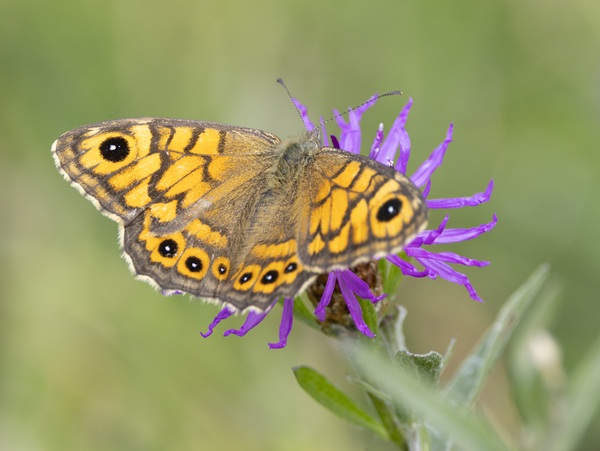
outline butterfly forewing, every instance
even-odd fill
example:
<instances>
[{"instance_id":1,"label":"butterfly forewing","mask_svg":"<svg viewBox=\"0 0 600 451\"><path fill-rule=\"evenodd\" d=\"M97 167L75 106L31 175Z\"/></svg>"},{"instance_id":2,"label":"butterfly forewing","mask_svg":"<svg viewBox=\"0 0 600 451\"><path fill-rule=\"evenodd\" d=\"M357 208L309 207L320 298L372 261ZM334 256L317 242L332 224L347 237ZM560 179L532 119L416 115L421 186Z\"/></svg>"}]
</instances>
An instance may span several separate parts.
<instances>
[{"instance_id":1,"label":"butterfly forewing","mask_svg":"<svg viewBox=\"0 0 600 451\"><path fill-rule=\"evenodd\" d=\"M300 190L303 209L300 228L300 241L307 244L300 249L300 258L308 268L322 272L327 272L337 268L347 268L374 257L381 257L398 251L419 232L424 228L427 220L427 208L420 192L409 179L392 168L380 164L366 157L335 149L324 148L317 154L311 169L311 176L302 180L303 186Z\"/></svg>"}]
</instances>

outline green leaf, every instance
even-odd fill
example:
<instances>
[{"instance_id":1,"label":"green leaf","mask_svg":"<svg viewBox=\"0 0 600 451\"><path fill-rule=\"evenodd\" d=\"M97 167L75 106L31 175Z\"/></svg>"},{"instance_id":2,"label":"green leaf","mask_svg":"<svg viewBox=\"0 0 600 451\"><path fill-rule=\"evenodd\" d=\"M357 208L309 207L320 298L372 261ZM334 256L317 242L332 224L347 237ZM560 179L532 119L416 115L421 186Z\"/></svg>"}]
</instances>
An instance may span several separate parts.
<instances>
[{"instance_id":1,"label":"green leaf","mask_svg":"<svg viewBox=\"0 0 600 451\"><path fill-rule=\"evenodd\" d=\"M299 319L308 325L318 330L321 330L321 327L314 314L307 306L309 302L305 293L300 296L296 297L293 307L293 314L295 318ZM283 300L280 300L280 303L283 303Z\"/></svg>"},{"instance_id":2,"label":"green leaf","mask_svg":"<svg viewBox=\"0 0 600 451\"><path fill-rule=\"evenodd\" d=\"M466 358L446 388L445 392L457 405L467 407L471 405L492 368L502 353L512 332L527 308L532 302L548 277L549 265L541 265L507 301L499 313L494 323L482 339L470 356Z\"/></svg>"},{"instance_id":3,"label":"green leaf","mask_svg":"<svg viewBox=\"0 0 600 451\"><path fill-rule=\"evenodd\" d=\"M406 442L402 430L402 424L393 405L389 400L387 396L375 396L372 392L368 392L369 399L377 412L382 423L386 429L389 437L389 440L396 445L399 449L404 450L406 449Z\"/></svg>"},{"instance_id":4,"label":"green leaf","mask_svg":"<svg viewBox=\"0 0 600 451\"><path fill-rule=\"evenodd\" d=\"M312 398L332 412L341 417L349 421L366 428L388 441L389 437L383 425L353 402L347 395L332 384L321 374L312 368L307 366L298 366L293 368L294 374L299 384Z\"/></svg>"},{"instance_id":5,"label":"green leaf","mask_svg":"<svg viewBox=\"0 0 600 451\"><path fill-rule=\"evenodd\" d=\"M556 423L560 416L552 412L563 405L566 388L566 379L562 365L559 345L547 330L556 312L558 296L563 286L551 279L543 288L536 303L529 309L513 333L507 352L507 373L509 377L512 398L527 429L529 443L536 443L540 449L549 449L541 443L553 443L549 429L556 431ZM543 354L543 362L539 361ZM555 423L549 427L549 422Z\"/></svg>"},{"instance_id":6,"label":"green leaf","mask_svg":"<svg viewBox=\"0 0 600 451\"><path fill-rule=\"evenodd\" d=\"M504 350L509 339L516 326L522 318L526 310L536 297L541 288L548 277L549 265L541 265L518 290L513 293L500 311L495 321L473 352L463 362L443 392L457 405L466 408L470 407L480 391L492 368ZM433 433L432 438L432 447L439 449L448 449L455 438L455 434L446 434Z\"/></svg>"},{"instance_id":7,"label":"green leaf","mask_svg":"<svg viewBox=\"0 0 600 451\"><path fill-rule=\"evenodd\" d=\"M442 368L443 357L439 353L432 351L426 354L413 354L407 351L400 351L394 356L394 360L421 380L434 384L438 381Z\"/></svg>"},{"instance_id":8,"label":"green leaf","mask_svg":"<svg viewBox=\"0 0 600 451\"><path fill-rule=\"evenodd\" d=\"M571 378L568 389L568 413L566 417L566 423L556 436L556 440L551 448L558 451L575 449L582 438L583 434L589 425L600 405L600 336L576 368Z\"/></svg>"},{"instance_id":9,"label":"green leaf","mask_svg":"<svg viewBox=\"0 0 600 451\"><path fill-rule=\"evenodd\" d=\"M430 384L422 382L404 369L393 363L386 360L378 353L373 353L371 348L350 343L349 350L360 368L360 372L366 380L365 387L372 386L376 388L378 397L382 392L388 395L400 412L409 409L422 421L404 425L414 432L406 437L413 440L408 449L428 449L428 432L422 427L424 422L432 426L447 436L451 436L460 449L478 451L504 451L508 449L487 423L470 415L443 396L441 392Z\"/></svg>"},{"instance_id":10,"label":"green leaf","mask_svg":"<svg viewBox=\"0 0 600 451\"><path fill-rule=\"evenodd\" d=\"M378 316L373 303L369 300L362 299L361 297L357 296L357 299L361 307L362 312L362 316L366 324L373 333L377 336L379 335Z\"/></svg>"}]
</instances>

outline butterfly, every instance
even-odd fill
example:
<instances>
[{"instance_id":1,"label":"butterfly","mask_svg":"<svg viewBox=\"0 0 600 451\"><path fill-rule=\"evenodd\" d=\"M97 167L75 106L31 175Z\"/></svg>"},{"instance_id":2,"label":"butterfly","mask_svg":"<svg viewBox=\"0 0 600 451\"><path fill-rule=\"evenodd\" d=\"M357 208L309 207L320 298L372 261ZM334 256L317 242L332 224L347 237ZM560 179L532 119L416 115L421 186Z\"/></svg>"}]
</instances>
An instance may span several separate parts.
<instances>
[{"instance_id":1,"label":"butterfly","mask_svg":"<svg viewBox=\"0 0 600 451\"><path fill-rule=\"evenodd\" d=\"M57 168L67 181L93 203L100 212L118 223L122 253L136 277L169 294L185 292L197 297L229 305L238 310L265 310L279 297L291 298L302 292L318 275L398 252L424 228L427 222L427 208L421 192L406 176L365 156L322 145L318 133L308 133L283 141L271 133L254 129L200 121L159 118L140 118L115 120L88 125L66 132L53 143L52 152Z\"/></svg>"}]
</instances>

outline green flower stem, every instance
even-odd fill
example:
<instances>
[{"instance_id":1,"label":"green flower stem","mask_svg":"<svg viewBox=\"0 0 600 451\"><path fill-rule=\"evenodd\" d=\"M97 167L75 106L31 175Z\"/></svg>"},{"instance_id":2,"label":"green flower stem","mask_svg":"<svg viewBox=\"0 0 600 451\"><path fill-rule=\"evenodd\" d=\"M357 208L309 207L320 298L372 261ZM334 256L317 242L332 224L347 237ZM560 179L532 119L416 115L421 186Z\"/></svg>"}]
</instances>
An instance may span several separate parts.
<instances>
[{"instance_id":1,"label":"green flower stem","mask_svg":"<svg viewBox=\"0 0 600 451\"><path fill-rule=\"evenodd\" d=\"M408 450L407 444L399 421L396 415L394 407L389 401L384 400L377 396L369 392L368 396L371 402L388 433L390 441L397 445L398 449L405 451Z\"/></svg>"}]
</instances>

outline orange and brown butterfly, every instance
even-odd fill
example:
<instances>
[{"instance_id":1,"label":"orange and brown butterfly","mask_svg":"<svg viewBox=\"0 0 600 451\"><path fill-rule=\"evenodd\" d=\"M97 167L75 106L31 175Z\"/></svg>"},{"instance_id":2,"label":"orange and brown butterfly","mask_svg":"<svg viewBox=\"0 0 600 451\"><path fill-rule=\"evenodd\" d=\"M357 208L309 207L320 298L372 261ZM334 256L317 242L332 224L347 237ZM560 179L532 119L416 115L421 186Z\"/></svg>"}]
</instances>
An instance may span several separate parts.
<instances>
[{"instance_id":1,"label":"orange and brown butterfly","mask_svg":"<svg viewBox=\"0 0 600 451\"><path fill-rule=\"evenodd\" d=\"M319 275L397 252L425 228L427 221L427 208L421 193L406 176L367 157L331 147L323 147L318 133L309 133L283 141L269 132L202 121L156 118L115 120L88 125L67 132L54 142L52 151L57 167L64 177L104 214L117 222L123 255L136 277L167 293L182 292L231 306L238 310L265 310L278 298L291 298L300 293Z\"/></svg>"}]
</instances>

